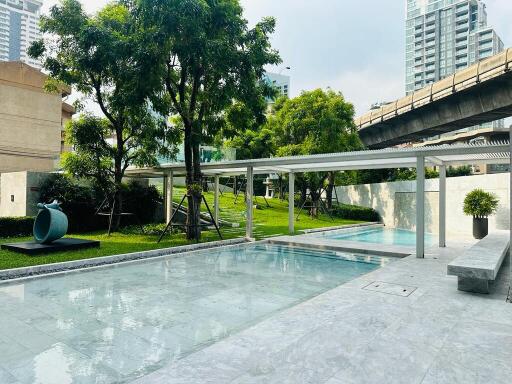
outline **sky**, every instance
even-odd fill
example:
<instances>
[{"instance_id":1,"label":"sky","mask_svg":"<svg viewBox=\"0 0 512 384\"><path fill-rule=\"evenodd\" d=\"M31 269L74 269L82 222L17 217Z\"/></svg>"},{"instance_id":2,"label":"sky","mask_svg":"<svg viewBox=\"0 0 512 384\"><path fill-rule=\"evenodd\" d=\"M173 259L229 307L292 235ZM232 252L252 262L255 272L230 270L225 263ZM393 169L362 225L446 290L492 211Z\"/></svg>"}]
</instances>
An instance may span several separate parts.
<instances>
[{"instance_id":1,"label":"sky","mask_svg":"<svg viewBox=\"0 0 512 384\"><path fill-rule=\"evenodd\" d=\"M291 96L297 96L304 90L329 87L334 90L342 92L346 99L356 106L356 116L365 113L373 103L392 100L405 96L405 0L241 0L247 20L251 26L266 16L276 17L277 24L276 31L272 38L272 46L279 51L283 61L282 65L270 70L291 76ZM512 0L484 0L487 7L489 24L495 28L507 47L512 46ZM82 0L87 12L94 12L106 4L108 0ZM58 1L52 0L44 0L43 12Z\"/></svg>"}]
</instances>

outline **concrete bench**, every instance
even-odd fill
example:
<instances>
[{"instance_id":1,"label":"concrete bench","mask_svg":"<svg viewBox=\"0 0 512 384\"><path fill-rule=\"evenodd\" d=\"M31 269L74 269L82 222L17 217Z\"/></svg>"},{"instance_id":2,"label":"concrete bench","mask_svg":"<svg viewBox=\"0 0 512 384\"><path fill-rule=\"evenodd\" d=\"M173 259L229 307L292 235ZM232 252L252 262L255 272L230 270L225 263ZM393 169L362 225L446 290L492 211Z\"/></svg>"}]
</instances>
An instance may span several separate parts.
<instances>
[{"instance_id":1,"label":"concrete bench","mask_svg":"<svg viewBox=\"0 0 512 384\"><path fill-rule=\"evenodd\" d=\"M460 256L448 264L447 271L448 275L458 276L458 289L462 291L481 293L489 293L489 282L494 281L504 260L509 248L509 231L497 231L484 238L470 248Z\"/></svg>"}]
</instances>

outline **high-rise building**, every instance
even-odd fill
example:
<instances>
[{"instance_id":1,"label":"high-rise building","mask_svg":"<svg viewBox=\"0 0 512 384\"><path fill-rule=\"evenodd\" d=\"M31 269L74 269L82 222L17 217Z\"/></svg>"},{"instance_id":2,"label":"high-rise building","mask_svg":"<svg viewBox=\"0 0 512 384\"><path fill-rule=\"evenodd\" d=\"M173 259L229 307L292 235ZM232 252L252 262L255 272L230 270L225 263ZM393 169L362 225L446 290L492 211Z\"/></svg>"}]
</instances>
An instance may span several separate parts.
<instances>
[{"instance_id":1,"label":"high-rise building","mask_svg":"<svg viewBox=\"0 0 512 384\"><path fill-rule=\"evenodd\" d=\"M269 83L275 88L276 88L278 92L278 96L284 96L288 97L290 90L290 76L275 73L267 72L265 76L265 80ZM274 104L275 100L270 98L266 100L268 104Z\"/></svg>"},{"instance_id":2,"label":"high-rise building","mask_svg":"<svg viewBox=\"0 0 512 384\"><path fill-rule=\"evenodd\" d=\"M39 0L0 0L0 61L21 61L35 67L40 68L40 63L34 60L27 55L27 50L32 42L40 38L41 34L39 27L40 10L43 2Z\"/></svg>"},{"instance_id":3,"label":"high-rise building","mask_svg":"<svg viewBox=\"0 0 512 384\"><path fill-rule=\"evenodd\" d=\"M504 50L504 44L493 28L488 26L487 13L485 3L480 0L406 0L406 93L409 94L434 82L442 79L475 63L482 59L496 54ZM500 120L468 128L427 139L424 144L436 144L488 139L504 130L504 120Z\"/></svg>"}]
</instances>

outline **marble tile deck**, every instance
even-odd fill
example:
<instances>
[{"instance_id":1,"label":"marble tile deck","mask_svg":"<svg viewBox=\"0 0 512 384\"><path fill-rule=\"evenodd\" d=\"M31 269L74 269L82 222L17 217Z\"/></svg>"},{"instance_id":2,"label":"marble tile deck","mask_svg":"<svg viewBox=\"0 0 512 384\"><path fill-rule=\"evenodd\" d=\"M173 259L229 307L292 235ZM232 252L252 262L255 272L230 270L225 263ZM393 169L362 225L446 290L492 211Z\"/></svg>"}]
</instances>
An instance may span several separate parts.
<instances>
[{"instance_id":1,"label":"marble tile deck","mask_svg":"<svg viewBox=\"0 0 512 384\"><path fill-rule=\"evenodd\" d=\"M510 276L510 263L506 260L488 296L457 291L457 278L445 275L447 264L474 243L469 241L451 245L446 249L429 248L425 260L409 256L362 276L264 320L253 326L205 348L135 381L135 383L175 384L226 383L246 384L251 383L308 383L315 384L386 383L427 384L510 383L512 379L512 305L505 302ZM403 296L363 289L375 281L416 288L409 296Z\"/></svg>"}]
</instances>

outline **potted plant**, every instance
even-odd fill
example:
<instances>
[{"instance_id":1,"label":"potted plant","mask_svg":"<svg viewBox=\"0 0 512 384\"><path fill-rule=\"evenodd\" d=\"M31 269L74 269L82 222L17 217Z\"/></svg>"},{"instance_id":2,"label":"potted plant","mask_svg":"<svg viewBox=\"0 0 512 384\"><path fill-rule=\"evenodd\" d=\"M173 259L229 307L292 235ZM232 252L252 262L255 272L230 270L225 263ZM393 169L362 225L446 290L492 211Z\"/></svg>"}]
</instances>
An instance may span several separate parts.
<instances>
[{"instance_id":1,"label":"potted plant","mask_svg":"<svg viewBox=\"0 0 512 384\"><path fill-rule=\"evenodd\" d=\"M488 217L497 211L499 201L495 194L486 192L481 189L475 189L466 195L463 208L464 214L473 217L473 235L475 239L481 239L488 235Z\"/></svg>"}]
</instances>

